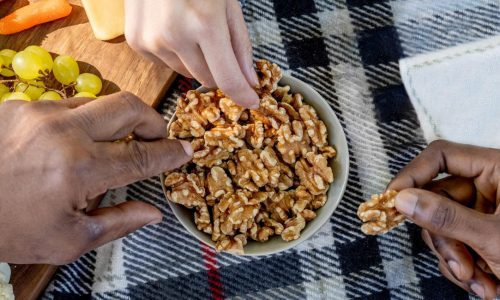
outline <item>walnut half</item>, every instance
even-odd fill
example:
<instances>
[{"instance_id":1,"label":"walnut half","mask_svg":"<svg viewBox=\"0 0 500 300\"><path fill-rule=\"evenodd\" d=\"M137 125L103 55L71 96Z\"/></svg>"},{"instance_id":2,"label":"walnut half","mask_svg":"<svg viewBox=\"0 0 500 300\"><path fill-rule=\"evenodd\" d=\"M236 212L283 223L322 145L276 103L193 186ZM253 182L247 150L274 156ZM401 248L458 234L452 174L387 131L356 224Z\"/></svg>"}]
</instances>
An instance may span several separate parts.
<instances>
[{"instance_id":1,"label":"walnut half","mask_svg":"<svg viewBox=\"0 0 500 300\"><path fill-rule=\"evenodd\" d=\"M357 211L358 216L364 223L361 228L364 234L371 235L384 234L401 224L405 219L404 215L400 214L395 208L395 198L398 192L393 190L389 190L381 194L372 196L371 199L366 202L361 204Z\"/></svg>"}]
</instances>

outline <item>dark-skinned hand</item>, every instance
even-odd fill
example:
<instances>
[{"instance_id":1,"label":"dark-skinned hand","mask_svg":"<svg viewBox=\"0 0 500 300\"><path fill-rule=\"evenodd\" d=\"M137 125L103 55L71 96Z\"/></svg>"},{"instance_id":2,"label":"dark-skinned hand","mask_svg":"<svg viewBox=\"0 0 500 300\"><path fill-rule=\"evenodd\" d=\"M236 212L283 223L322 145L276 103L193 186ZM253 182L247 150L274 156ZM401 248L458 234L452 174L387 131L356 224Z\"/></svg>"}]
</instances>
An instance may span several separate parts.
<instances>
[{"instance_id":1,"label":"dark-skinned hand","mask_svg":"<svg viewBox=\"0 0 500 300\"><path fill-rule=\"evenodd\" d=\"M0 261L12 263L39 263L64 264L76 260L81 254L127 234L145 225L159 223L162 219L162 213L154 206L138 201L128 201L113 207L90 209L90 201L109 189L120 187L180 166L189 160L192 153L190 145L166 139L167 133L166 124L163 118L134 95L124 92L94 100L79 98L56 101L27 102L23 101L10 101L0 105L0 179ZM141 140L124 143L112 142L122 138L132 132Z\"/></svg>"},{"instance_id":2,"label":"dark-skinned hand","mask_svg":"<svg viewBox=\"0 0 500 300\"><path fill-rule=\"evenodd\" d=\"M484 299L492 299L499 293L500 263L500 185L500 150L472 146L442 141L437 141L432 143L397 175L387 188L400 191L396 199L396 208L416 224L422 227L422 237L425 242L437 256L439 260L439 267L444 276L467 291L472 291ZM434 179L442 172L448 176L438 180Z\"/></svg>"}]
</instances>

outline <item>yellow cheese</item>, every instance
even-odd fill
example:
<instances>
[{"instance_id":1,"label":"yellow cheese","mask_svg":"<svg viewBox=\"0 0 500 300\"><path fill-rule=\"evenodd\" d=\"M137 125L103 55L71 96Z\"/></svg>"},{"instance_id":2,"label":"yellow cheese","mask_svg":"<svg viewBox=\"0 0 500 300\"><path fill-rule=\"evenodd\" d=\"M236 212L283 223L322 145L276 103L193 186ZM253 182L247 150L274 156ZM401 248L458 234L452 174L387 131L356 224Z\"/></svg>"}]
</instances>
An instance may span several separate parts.
<instances>
[{"instance_id":1,"label":"yellow cheese","mask_svg":"<svg viewBox=\"0 0 500 300\"><path fill-rule=\"evenodd\" d=\"M125 23L124 22L125 17L124 4L124 0L81 0L96 38L100 40L109 40L115 38L124 34Z\"/></svg>"}]
</instances>

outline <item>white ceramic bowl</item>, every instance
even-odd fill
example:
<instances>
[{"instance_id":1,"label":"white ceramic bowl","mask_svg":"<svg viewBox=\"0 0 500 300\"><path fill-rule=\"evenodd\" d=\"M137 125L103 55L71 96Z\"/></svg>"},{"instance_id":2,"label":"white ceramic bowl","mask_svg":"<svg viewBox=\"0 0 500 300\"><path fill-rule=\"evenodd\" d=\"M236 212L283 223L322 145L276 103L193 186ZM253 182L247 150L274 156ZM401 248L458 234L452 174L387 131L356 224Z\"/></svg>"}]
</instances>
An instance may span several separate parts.
<instances>
[{"instance_id":1,"label":"white ceramic bowl","mask_svg":"<svg viewBox=\"0 0 500 300\"><path fill-rule=\"evenodd\" d=\"M304 103L308 104L315 108L319 117L326 125L328 132L328 142L335 147L337 151L337 158L331 162L335 177L335 181L331 185L327 194L328 198L325 206L316 211L317 217L306 225L299 239L289 242L283 241L280 236L274 236L269 241L262 243L248 239L248 244L244 247L245 255L252 256L267 255L284 251L293 247L306 240L322 227L330 218L341 200L344 193L348 178L349 166L349 157L347 141L342 127L337 117L329 105L320 94L307 84L297 79L290 76L284 75L279 84L283 86L289 84L293 93L301 93L304 98ZM173 212L182 225L193 235L198 239L211 247L215 247L215 243L211 239L209 235L198 230L194 222L193 211L173 202L169 201L168 202ZM163 184L165 177L162 173L161 178L164 193L167 200L165 186ZM199 88L203 92L209 91L204 88ZM169 127L171 123L175 118L175 115L170 122Z\"/></svg>"}]
</instances>

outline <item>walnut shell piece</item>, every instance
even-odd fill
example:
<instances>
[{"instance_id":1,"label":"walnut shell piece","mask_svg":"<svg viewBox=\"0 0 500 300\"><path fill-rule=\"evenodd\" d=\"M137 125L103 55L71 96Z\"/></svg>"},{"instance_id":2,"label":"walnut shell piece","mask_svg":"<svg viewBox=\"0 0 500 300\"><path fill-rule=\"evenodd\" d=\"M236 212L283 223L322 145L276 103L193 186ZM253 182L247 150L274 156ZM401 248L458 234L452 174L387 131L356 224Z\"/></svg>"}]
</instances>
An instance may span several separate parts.
<instances>
[{"instance_id":1,"label":"walnut shell piece","mask_svg":"<svg viewBox=\"0 0 500 300\"><path fill-rule=\"evenodd\" d=\"M205 202L204 174L202 173L195 174L195 173L190 174L174 172L167 176L164 183L169 189L167 195L172 202L180 204L189 208L204 206Z\"/></svg>"},{"instance_id":2,"label":"walnut shell piece","mask_svg":"<svg viewBox=\"0 0 500 300\"><path fill-rule=\"evenodd\" d=\"M401 224L405 220L405 216L399 213L395 208L395 198L398 192L393 190L389 190L381 194L372 195L371 199L361 204L358 209L357 215L364 223L361 228L364 234L371 235L384 234Z\"/></svg>"},{"instance_id":3,"label":"walnut shell piece","mask_svg":"<svg viewBox=\"0 0 500 300\"><path fill-rule=\"evenodd\" d=\"M276 148L280 153L284 161L289 164L294 164L298 157L310 151L311 149L308 137L304 133L304 127L302 122L298 121L293 121L291 126L288 124L283 124L279 129L277 133L277 141Z\"/></svg>"},{"instance_id":4,"label":"walnut shell piece","mask_svg":"<svg viewBox=\"0 0 500 300\"><path fill-rule=\"evenodd\" d=\"M259 78L259 88L258 90L259 94L270 94L274 92L278 87L278 83L282 77L282 72L279 66L266 60L258 60L256 63L257 70L257 74Z\"/></svg>"},{"instance_id":5,"label":"walnut shell piece","mask_svg":"<svg viewBox=\"0 0 500 300\"><path fill-rule=\"evenodd\" d=\"M306 222L303 216L299 214L294 218L288 220L285 224L285 228L281 234L282 239L286 241L290 241L298 239L300 236L301 231L305 228L305 226Z\"/></svg>"},{"instance_id":6,"label":"walnut shell piece","mask_svg":"<svg viewBox=\"0 0 500 300\"><path fill-rule=\"evenodd\" d=\"M334 179L333 175L333 171L328 164L328 160L323 156L312 152L308 152L305 159L303 158L295 164L296 175L297 174L300 180L301 185L307 188L312 195L318 195L326 193L330 183L332 183Z\"/></svg>"},{"instance_id":7,"label":"walnut shell piece","mask_svg":"<svg viewBox=\"0 0 500 300\"><path fill-rule=\"evenodd\" d=\"M327 130L325 125L323 121L319 120L315 110L311 106L307 105L303 105L299 111L301 117L307 129L307 133L316 147L322 147L326 145L327 141Z\"/></svg>"},{"instance_id":8,"label":"walnut shell piece","mask_svg":"<svg viewBox=\"0 0 500 300\"><path fill-rule=\"evenodd\" d=\"M220 100L219 105L221 110L224 114L226 118L233 122L237 122L240 118L245 109L245 108L236 104L232 99L225 97L221 99Z\"/></svg>"}]
</instances>

